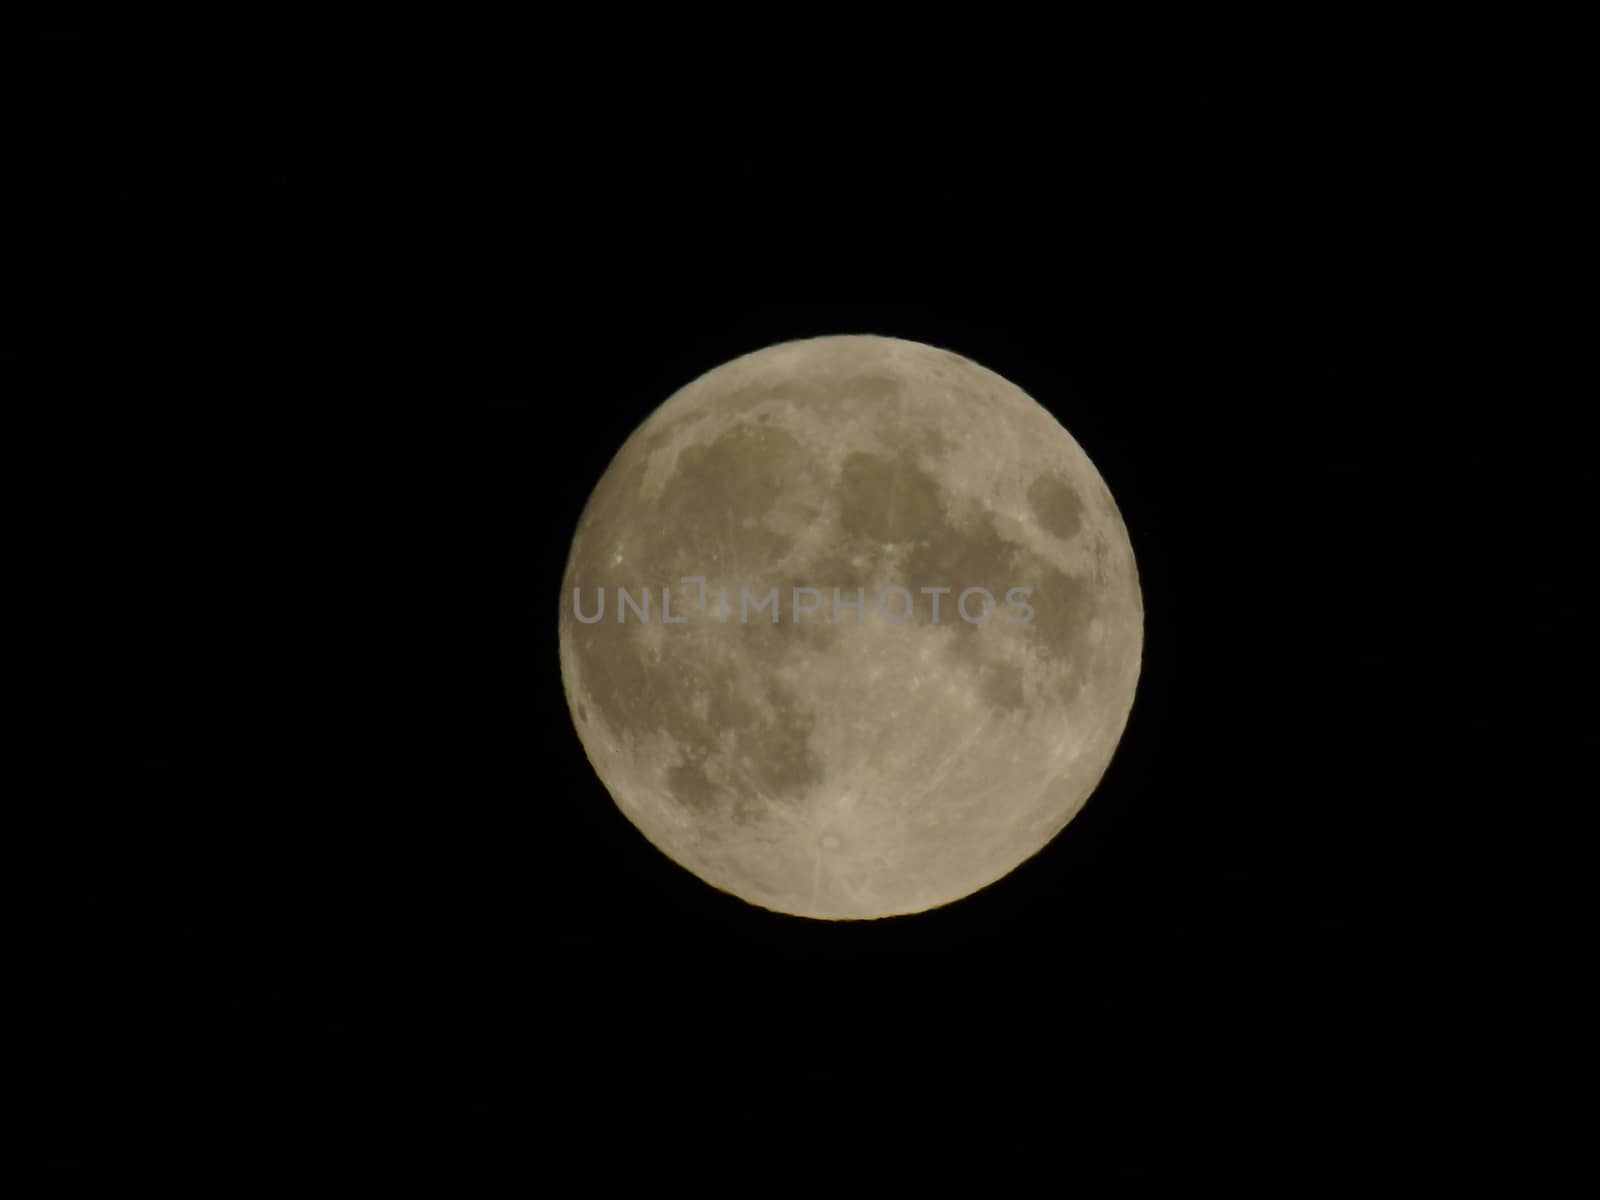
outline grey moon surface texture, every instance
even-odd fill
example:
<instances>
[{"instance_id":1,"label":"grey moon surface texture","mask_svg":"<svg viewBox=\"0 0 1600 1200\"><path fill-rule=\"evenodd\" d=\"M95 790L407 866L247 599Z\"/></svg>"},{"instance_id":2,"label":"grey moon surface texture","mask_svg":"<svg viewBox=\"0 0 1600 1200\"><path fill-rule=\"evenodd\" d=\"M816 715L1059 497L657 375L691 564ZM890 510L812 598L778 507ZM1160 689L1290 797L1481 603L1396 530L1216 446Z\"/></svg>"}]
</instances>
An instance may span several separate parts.
<instances>
[{"instance_id":1,"label":"grey moon surface texture","mask_svg":"<svg viewBox=\"0 0 1600 1200\"><path fill-rule=\"evenodd\" d=\"M867 919L920 912L964 898L1001 878L1042 849L1080 810L1105 773L1129 718L1142 660L1143 606L1130 539L1110 492L1084 451L1047 411L1007 380L959 355L916 342L876 336L833 336L773 345L712 369L671 396L626 440L582 511L566 567L559 622L560 663L570 710L589 760L621 811L653 845L706 883L769 910L819 919Z\"/></svg>"}]
</instances>

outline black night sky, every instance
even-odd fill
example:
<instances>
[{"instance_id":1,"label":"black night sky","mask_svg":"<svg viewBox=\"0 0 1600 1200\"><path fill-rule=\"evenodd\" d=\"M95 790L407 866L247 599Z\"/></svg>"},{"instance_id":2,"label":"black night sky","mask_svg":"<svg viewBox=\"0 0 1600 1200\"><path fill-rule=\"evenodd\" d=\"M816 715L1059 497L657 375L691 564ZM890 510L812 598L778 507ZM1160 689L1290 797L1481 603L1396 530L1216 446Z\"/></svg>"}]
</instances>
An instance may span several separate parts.
<instances>
[{"instance_id":1,"label":"black night sky","mask_svg":"<svg viewBox=\"0 0 1600 1200\"><path fill-rule=\"evenodd\" d=\"M1067 1133L1108 1146L1126 1174L1182 1168L1191 1154L1274 1153L1293 1171L1384 1156L1416 1134L1407 1111L1499 1061L1456 1053L1465 1018L1439 999L1467 960L1507 939L1492 871L1466 847L1489 803L1449 779L1497 721L1467 686L1487 629L1463 607L1493 582L1462 553L1499 519L1437 481L1481 478L1489 450L1470 441L1429 364L1471 355L1475 342L1425 298L1469 286L1471 271L1437 243L1427 167L1337 105L1264 105L1223 85L1187 96L983 80L986 103L936 87L876 90L871 111L821 101L790 72L662 70L634 94L544 54L413 48L409 57L219 51L168 68L129 66L114 39L66 33L39 44L39 110L73 136L41 138L52 208L74 226L23 325L51 354L42 408L59 418L95 574L91 706L109 731L80 746L42 821L45 970L66 1085L51 1113L165 1113L205 1145L334 1149L420 1137L503 1167L578 1140L622 1160L641 1129L712 1141L727 1135L783 1161L797 1128L839 1150L869 1129L925 1146L994 1133L1006 1161L1051 1161ZM564 556L587 495L629 433L676 388L730 358L780 340L834 333L889 334L952 349L1007 377L1056 414L1107 479L1131 534L1147 611L1143 671L1130 726L1088 808L1038 857L965 902L915 917L837 926L770 914L709 888L661 856L619 814L589 767L561 693L555 629ZM95 1156L69 1134L60 1164Z\"/></svg>"}]
</instances>

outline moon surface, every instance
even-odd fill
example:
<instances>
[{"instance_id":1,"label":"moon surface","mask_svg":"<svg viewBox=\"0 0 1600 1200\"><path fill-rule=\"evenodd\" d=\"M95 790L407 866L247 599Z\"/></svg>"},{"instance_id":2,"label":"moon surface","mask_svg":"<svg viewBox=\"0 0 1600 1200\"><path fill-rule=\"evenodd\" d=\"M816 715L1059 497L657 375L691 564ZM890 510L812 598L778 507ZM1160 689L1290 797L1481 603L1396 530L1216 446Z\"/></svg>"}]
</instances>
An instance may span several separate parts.
<instances>
[{"instance_id":1,"label":"moon surface","mask_svg":"<svg viewBox=\"0 0 1600 1200\"><path fill-rule=\"evenodd\" d=\"M709 884L769 910L819 919L866 919L919 912L961 899L1003 877L1046 845L1078 812L1102 778L1126 725L1140 672L1143 604L1128 534L1108 488L1082 449L1051 415L1011 383L962 356L912 341L843 335L772 345L711 370L670 397L621 447L583 511L566 566L559 622L560 660L569 707L590 762L623 813L659 850Z\"/></svg>"}]
</instances>

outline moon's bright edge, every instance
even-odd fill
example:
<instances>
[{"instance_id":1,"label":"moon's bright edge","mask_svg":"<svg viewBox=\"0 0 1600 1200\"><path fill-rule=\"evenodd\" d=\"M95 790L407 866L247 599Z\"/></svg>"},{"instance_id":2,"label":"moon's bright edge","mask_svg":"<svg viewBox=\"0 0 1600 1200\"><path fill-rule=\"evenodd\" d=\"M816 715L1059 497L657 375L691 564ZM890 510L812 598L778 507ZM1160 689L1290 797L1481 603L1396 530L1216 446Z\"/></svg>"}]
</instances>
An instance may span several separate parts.
<instances>
[{"instance_id":1,"label":"moon's bright edge","mask_svg":"<svg viewBox=\"0 0 1600 1200\"><path fill-rule=\"evenodd\" d=\"M565 572L559 623L561 671L574 720L590 762L624 814L659 849L709 884L770 910L817 918L868 918L913 913L957 900L997 880L1045 846L1081 808L1102 777L1127 723L1141 664L1143 607L1131 545L1113 497L1082 449L1051 415L1007 380L956 354L900 339L851 335L777 344L711 370L672 396L628 439L599 482L581 517ZM957 592L983 586L1002 608L980 624L954 611ZM910 620L880 620L874 599L897 586L916 600ZM759 599L776 587L783 609L777 625L764 610L740 621L741 588ZM618 604L617 588L653 594L646 619ZM817 588L821 607L794 617L793 588ZM1011 587L1027 588L1031 619L1003 605ZM923 588L948 587L937 624ZM865 610L833 609L835 586L845 602L864 594ZM674 622L661 619L665 588Z\"/></svg>"}]
</instances>

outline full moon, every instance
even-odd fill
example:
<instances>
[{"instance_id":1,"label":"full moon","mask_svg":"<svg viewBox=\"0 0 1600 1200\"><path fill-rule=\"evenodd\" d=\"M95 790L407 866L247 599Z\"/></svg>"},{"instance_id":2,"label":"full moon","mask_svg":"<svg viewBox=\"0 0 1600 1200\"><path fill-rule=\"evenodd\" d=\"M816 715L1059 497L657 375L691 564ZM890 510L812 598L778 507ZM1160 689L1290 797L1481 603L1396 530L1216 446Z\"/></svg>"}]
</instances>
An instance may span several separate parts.
<instances>
[{"instance_id":1,"label":"full moon","mask_svg":"<svg viewBox=\"0 0 1600 1200\"><path fill-rule=\"evenodd\" d=\"M915 913L956 901L999 880L1048 844L1078 813L1105 773L1130 715L1142 658L1143 608L1133 553L1122 517L1098 471L1067 430L1017 386L962 356L913 341L840 335L774 345L714 368L672 395L626 440L582 512L565 572L559 620L560 663L569 706L588 759L621 811L653 845L706 883L769 910L818 919L867 919Z\"/></svg>"}]
</instances>

